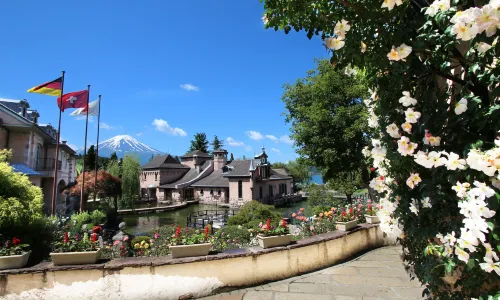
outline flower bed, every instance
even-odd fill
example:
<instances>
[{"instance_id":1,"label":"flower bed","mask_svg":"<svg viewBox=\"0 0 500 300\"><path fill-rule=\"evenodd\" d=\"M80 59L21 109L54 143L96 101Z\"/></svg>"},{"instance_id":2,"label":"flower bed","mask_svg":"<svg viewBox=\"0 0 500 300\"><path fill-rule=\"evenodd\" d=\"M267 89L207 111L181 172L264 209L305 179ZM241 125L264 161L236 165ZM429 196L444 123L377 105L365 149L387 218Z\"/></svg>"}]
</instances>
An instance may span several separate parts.
<instances>
[{"instance_id":1,"label":"flower bed","mask_svg":"<svg viewBox=\"0 0 500 300\"><path fill-rule=\"evenodd\" d=\"M29 245L25 244L21 244L21 241L15 237L0 244L0 270L16 268L20 268L26 265L31 251L28 250Z\"/></svg>"}]
</instances>

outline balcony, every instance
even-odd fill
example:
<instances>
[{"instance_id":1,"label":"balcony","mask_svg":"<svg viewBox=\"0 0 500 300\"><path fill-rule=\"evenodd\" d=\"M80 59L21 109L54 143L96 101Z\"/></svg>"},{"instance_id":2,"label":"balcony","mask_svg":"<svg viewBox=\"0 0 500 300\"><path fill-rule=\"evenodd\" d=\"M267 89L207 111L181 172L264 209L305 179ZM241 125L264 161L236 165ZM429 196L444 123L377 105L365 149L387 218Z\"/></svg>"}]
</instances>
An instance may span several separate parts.
<instances>
[{"instance_id":1,"label":"balcony","mask_svg":"<svg viewBox=\"0 0 500 300\"><path fill-rule=\"evenodd\" d=\"M54 171L55 163L55 159L53 158L37 158L39 159L34 159L34 169L37 171ZM62 166L62 162L60 159L57 164L58 170L61 170Z\"/></svg>"}]
</instances>

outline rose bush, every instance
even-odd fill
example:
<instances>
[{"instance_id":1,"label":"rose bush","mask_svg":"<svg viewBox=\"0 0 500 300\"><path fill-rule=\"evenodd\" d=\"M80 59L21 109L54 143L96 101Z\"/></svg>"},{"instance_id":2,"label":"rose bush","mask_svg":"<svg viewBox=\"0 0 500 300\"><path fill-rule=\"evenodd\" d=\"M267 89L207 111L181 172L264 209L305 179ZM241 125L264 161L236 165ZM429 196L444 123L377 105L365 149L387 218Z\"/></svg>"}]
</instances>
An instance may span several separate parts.
<instances>
[{"instance_id":1,"label":"rose bush","mask_svg":"<svg viewBox=\"0 0 500 300\"><path fill-rule=\"evenodd\" d=\"M277 30L305 30L310 38L319 34L332 54L332 67L343 69L353 76L352 68L363 69L372 90L372 96L365 101L370 115L368 122L373 129L372 147L363 151L376 170L370 186L379 193L382 209L377 213L381 218L381 228L390 236L397 237L405 249L405 260L412 268L418 278L436 298L459 299L498 297L500 269L498 254L500 250L500 216L496 212L500 205L500 143L498 136L500 113L500 69L497 62L500 49L498 41L500 13L498 0L487 1L441 0L436 1L412 0L355 0L331 1L327 0L293 1L265 0L265 26Z\"/></svg>"}]
</instances>

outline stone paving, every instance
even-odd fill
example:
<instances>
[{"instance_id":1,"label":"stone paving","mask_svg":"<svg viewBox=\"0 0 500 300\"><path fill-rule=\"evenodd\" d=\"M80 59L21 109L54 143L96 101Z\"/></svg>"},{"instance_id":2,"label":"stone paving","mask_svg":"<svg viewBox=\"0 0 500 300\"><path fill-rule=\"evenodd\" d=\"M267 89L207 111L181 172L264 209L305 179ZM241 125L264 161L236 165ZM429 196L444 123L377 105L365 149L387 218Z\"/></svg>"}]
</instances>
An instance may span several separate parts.
<instances>
[{"instance_id":1,"label":"stone paving","mask_svg":"<svg viewBox=\"0 0 500 300\"><path fill-rule=\"evenodd\" d=\"M208 300L318 300L349 300L416 299L425 299L422 295L423 288L417 280L411 280L404 268L400 257L402 249L398 246L391 246L374 250L348 262L315 272L277 282L249 288L242 289L201 299Z\"/></svg>"}]
</instances>

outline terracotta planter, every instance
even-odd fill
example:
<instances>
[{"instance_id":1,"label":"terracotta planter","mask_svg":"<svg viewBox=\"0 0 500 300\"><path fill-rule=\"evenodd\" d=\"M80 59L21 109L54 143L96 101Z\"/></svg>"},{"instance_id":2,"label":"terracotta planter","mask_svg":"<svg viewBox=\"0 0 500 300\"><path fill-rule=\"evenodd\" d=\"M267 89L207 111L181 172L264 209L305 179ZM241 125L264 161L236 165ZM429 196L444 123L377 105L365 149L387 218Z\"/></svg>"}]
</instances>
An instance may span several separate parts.
<instances>
[{"instance_id":1,"label":"terracotta planter","mask_svg":"<svg viewBox=\"0 0 500 300\"><path fill-rule=\"evenodd\" d=\"M380 220L378 216L365 215L366 221L368 223L372 224L376 224L380 223Z\"/></svg>"},{"instance_id":2,"label":"terracotta planter","mask_svg":"<svg viewBox=\"0 0 500 300\"><path fill-rule=\"evenodd\" d=\"M271 236L263 236L259 235L257 236L258 242L261 248L268 248L288 245L291 243L292 235L290 234L285 234L287 235Z\"/></svg>"},{"instance_id":3,"label":"terracotta planter","mask_svg":"<svg viewBox=\"0 0 500 300\"><path fill-rule=\"evenodd\" d=\"M31 252L32 251L29 251L22 254L23 255L2 256L0 256L0 270L10 269L21 268L25 266L27 264L29 256Z\"/></svg>"},{"instance_id":4,"label":"terracotta planter","mask_svg":"<svg viewBox=\"0 0 500 300\"><path fill-rule=\"evenodd\" d=\"M342 231L347 231L357 226L358 219L357 221L357 219L352 221L346 222L336 222L337 226L337 230Z\"/></svg>"},{"instance_id":5,"label":"terracotta planter","mask_svg":"<svg viewBox=\"0 0 500 300\"><path fill-rule=\"evenodd\" d=\"M100 249L96 251L78 252L70 252L56 253L54 252L50 253L51 258L54 265L70 265L91 264L95 264L98 260Z\"/></svg>"},{"instance_id":6,"label":"terracotta planter","mask_svg":"<svg viewBox=\"0 0 500 300\"><path fill-rule=\"evenodd\" d=\"M204 243L202 244L186 245L170 246L171 253L173 258L191 257L194 256L203 256L208 255L209 252L211 248L211 243Z\"/></svg>"}]
</instances>

